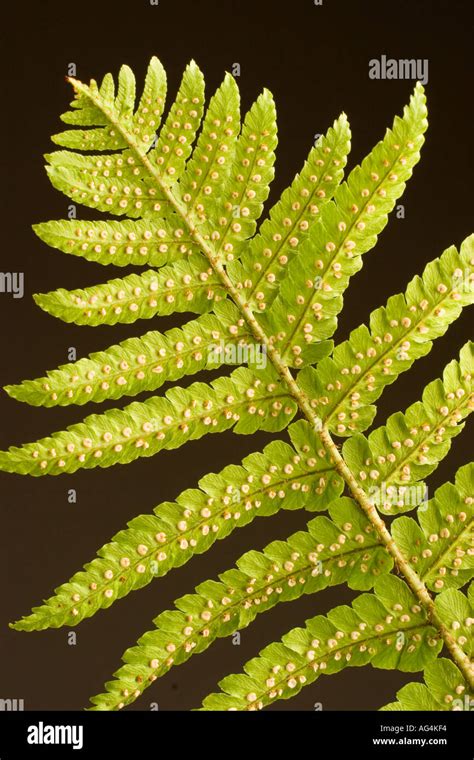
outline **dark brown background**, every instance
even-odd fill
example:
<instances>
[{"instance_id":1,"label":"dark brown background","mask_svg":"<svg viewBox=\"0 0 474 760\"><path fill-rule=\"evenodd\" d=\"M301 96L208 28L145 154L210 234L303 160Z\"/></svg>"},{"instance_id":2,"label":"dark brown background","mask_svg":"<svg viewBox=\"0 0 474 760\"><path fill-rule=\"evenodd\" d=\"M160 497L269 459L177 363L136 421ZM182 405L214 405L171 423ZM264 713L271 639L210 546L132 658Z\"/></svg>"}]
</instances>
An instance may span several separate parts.
<instances>
[{"instance_id":1,"label":"dark brown background","mask_svg":"<svg viewBox=\"0 0 474 760\"><path fill-rule=\"evenodd\" d=\"M72 94L63 80L68 62L76 62L79 78L99 77L125 62L133 67L140 82L152 53L158 55L166 66L172 94L187 61L193 56L205 72L209 94L235 61L241 64L240 88L246 108L264 85L274 92L278 110L280 143L271 200L275 200L302 164L316 132L323 132L342 109L348 114L354 134L350 168L368 152L407 101L413 84L406 81L373 81L368 78L368 60L376 56L428 58L430 126L422 160L404 196L406 219L393 219L351 285L337 335L340 340L391 294L403 290L407 281L450 243L458 243L471 232L472 178L472 73L468 68L472 53L467 2L424 0L327 0L318 8L309 0L251 2L162 0L154 8L145 0L64 2L21 2L3 12L2 173L2 271L25 271L26 287L23 301L0 294L1 325L0 384L37 376L67 360L67 347L76 346L78 357L152 328L151 323L91 329L65 325L37 309L30 295L60 287L81 287L116 275L100 267L48 249L29 229L34 222L65 216L68 200L48 184L41 155L53 149L48 137L61 129L58 117L66 108ZM133 517L191 485L208 470L217 470L265 444L271 437L261 434L252 439L228 433L209 437L179 450L122 467L40 479L1 474L1 554L0 697L24 698L26 709L81 709L118 666L121 653L149 628L152 618L195 584L229 567L243 551L286 536L306 523L307 513L283 513L273 518L253 522L190 563L79 625L76 646L67 645L67 630L28 634L10 631L6 623L20 617L95 554L95 550ZM147 709L154 700L163 710L195 708L223 675L236 671L264 645L307 618L355 596L342 586L267 612L243 633L240 647L223 639L152 686L133 709ZM393 698L396 689L412 677L368 668L321 679L289 703L279 702L274 709L312 709L316 701L326 709L374 709ZM383 395L377 423L417 399L425 383L435 376L469 336L469 317L466 313L432 351ZM90 409L33 409L0 394L1 448L35 439L79 419ZM467 430L431 479L431 489L450 477L468 455ZM153 322L163 330L186 319L180 315ZM78 504L67 504L68 488L77 488Z\"/></svg>"}]
</instances>

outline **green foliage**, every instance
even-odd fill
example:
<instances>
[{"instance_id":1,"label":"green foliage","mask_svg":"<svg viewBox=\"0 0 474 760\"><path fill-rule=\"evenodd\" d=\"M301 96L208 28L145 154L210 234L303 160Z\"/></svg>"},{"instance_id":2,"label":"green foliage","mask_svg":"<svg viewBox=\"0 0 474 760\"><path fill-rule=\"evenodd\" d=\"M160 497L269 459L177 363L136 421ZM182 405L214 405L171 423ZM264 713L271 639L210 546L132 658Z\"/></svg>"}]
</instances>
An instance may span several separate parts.
<instances>
[{"instance_id":1,"label":"green foliage","mask_svg":"<svg viewBox=\"0 0 474 760\"><path fill-rule=\"evenodd\" d=\"M135 84L133 72L127 65L120 69L118 94L115 99L115 85L111 73L105 76L100 87L92 80L89 88L84 87L82 83L72 80L77 88L75 100L71 104L72 110L63 114L61 118L65 123L83 127L96 127L92 130L72 130L53 136L53 141L68 148L87 150L116 150L125 146L118 133L110 134L110 116L120 117L136 129L137 143L145 149L151 145L151 135L146 136L149 129L153 134L159 127L164 107L166 92L166 74L159 60L153 56L149 65L140 102L136 113L132 115L135 98ZM99 96L108 110L107 114L95 103L91 95Z\"/></svg>"},{"instance_id":2,"label":"green foliage","mask_svg":"<svg viewBox=\"0 0 474 760\"><path fill-rule=\"evenodd\" d=\"M207 551L216 540L225 538L236 528L245 526L257 517L271 516L281 509L305 508L309 511L325 509L343 489L343 481L332 467L325 452L316 450L317 441L308 424L301 420L288 428L293 447L282 441L273 441L261 452L246 456L241 466L229 465L219 474L209 474L200 480L199 489L188 489L180 494L174 503L167 502L156 507L153 515L141 515L135 518L107 544L97 552L98 557L56 590L55 595L30 615L13 626L18 629L30 630L76 624L120 598L185 563L195 555ZM344 520L352 519L357 536L356 547L360 546L366 524L360 514Z\"/></svg>"},{"instance_id":3,"label":"green foliage","mask_svg":"<svg viewBox=\"0 0 474 760\"><path fill-rule=\"evenodd\" d=\"M209 200L202 200L198 218L202 225L204 235L214 241L213 255L230 262L242 251L244 242L254 234L257 220L263 211L263 204L268 196L270 183L274 175L273 165L275 160L274 149L277 143L275 106L272 95L268 90L264 90L247 114L237 145L229 176L224 180L222 189L209 186ZM214 189L219 189L219 194L215 198Z\"/></svg>"},{"instance_id":4,"label":"green foliage","mask_svg":"<svg viewBox=\"0 0 474 760\"><path fill-rule=\"evenodd\" d=\"M474 653L473 617L474 611L472 590L473 590L471 583L471 593L469 597L464 594L459 590L453 589L448 589L437 596L435 600L435 607L444 624L450 631L452 636L466 654L471 661Z\"/></svg>"},{"instance_id":5,"label":"green foliage","mask_svg":"<svg viewBox=\"0 0 474 760\"><path fill-rule=\"evenodd\" d=\"M222 286L218 284L207 264L201 257L187 261L179 261L172 265L163 267L157 271L149 269L140 275L134 274L91 287L69 291L62 288L47 294L39 294L35 296L36 303L48 313L67 322L82 325L96 326L106 324L131 323L139 319L149 319L157 315L164 316L172 313L192 311L199 314L207 312L212 309L213 305L224 297Z\"/></svg>"},{"instance_id":6,"label":"green foliage","mask_svg":"<svg viewBox=\"0 0 474 760\"><path fill-rule=\"evenodd\" d=\"M100 402L106 399L117 399L125 395L132 396L144 391L155 390L165 383L204 369L215 369L233 358L229 347L245 346L252 341L247 325L241 323L239 312L229 300L216 305L213 314L206 314L180 328L173 328L163 334L157 331L148 332L140 338L132 338L110 348L48 372L45 377L25 382L16 386L6 386L5 390L13 397L33 405L50 406L72 404L84 404L90 401ZM220 345L222 340L228 348L227 354L216 350ZM117 382L123 377L126 382Z\"/></svg>"},{"instance_id":7,"label":"green foliage","mask_svg":"<svg viewBox=\"0 0 474 760\"><path fill-rule=\"evenodd\" d=\"M52 221L41 224L33 225L34 232L47 244L64 252L104 265L112 264L116 266L143 265L158 267L189 257L197 250L190 237L186 235L178 219L169 214L168 218L158 219L154 217L136 221L131 220L119 221L86 221L68 220Z\"/></svg>"},{"instance_id":8,"label":"green foliage","mask_svg":"<svg viewBox=\"0 0 474 760\"><path fill-rule=\"evenodd\" d=\"M371 403L381 395L385 386L394 382L400 373L408 370L416 359L423 357L430 351L434 339L444 334L450 323L457 319L463 306L474 303L474 289L463 287L462 278L474 274L474 234L462 243L459 254L452 245L440 257L427 265L421 277L416 276L409 284L404 295L391 296L385 307L381 307L370 315L370 330L364 324L352 332L349 339L334 348L333 355L318 363L317 368L307 367L298 374L298 382L310 398L312 404L332 432L340 436L348 436L366 429L372 423L377 408Z\"/></svg>"},{"instance_id":9,"label":"green foliage","mask_svg":"<svg viewBox=\"0 0 474 760\"><path fill-rule=\"evenodd\" d=\"M313 226L296 259L291 262L279 292L268 314L268 327L284 360L297 367L312 361L312 342L331 337L337 325L336 315L342 309L342 295L351 277L362 267L361 256L374 246L380 233L388 221L388 215L405 188L405 184L419 158L424 132L427 126L425 99L421 85L417 85L409 105L405 109L403 119L396 117L392 128L359 166L352 171L347 181L339 186L334 195L334 200L322 208L319 223Z\"/></svg>"},{"instance_id":10,"label":"green foliage","mask_svg":"<svg viewBox=\"0 0 474 760\"><path fill-rule=\"evenodd\" d=\"M433 472L450 449L451 439L460 433L464 425L462 421L473 409L473 372L474 368L473 343L468 343L461 349L459 362L454 360L448 364L443 373L443 380L438 379L428 384L423 393L422 400L411 405L404 414L396 413L389 417L387 424L375 430L366 438L360 433L346 441L343 447L343 456L367 493L371 495L380 510L385 514L394 514L411 509L424 497L424 488L418 483Z\"/></svg>"},{"instance_id":11,"label":"green foliage","mask_svg":"<svg viewBox=\"0 0 474 760\"><path fill-rule=\"evenodd\" d=\"M270 609L278 603L293 600L304 594L311 594L330 586L346 582L353 589L362 590L371 588L380 574L389 572L392 566L391 560L377 539L368 520L363 516L355 503L346 497L331 503L328 510L331 519L321 516L308 522L308 532L298 531L286 541L274 541L261 552L250 551L237 561L237 567L221 574L218 581L207 581L199 585L194 595L188 595L176 601L176 610L163 612L155 620L155 629L143 635L136 646L126 651L123 656L124 665L115 675L117 680L105 684L108 692L91 699L96 709L116 709L132 702L157 678L165 674L172 667L207 649L216 638L228 636L249 625L257 615Z\"/></svg>"},{"instance_id":12,"label":"green foliage","mask_svg":"<svg viewBox=\"0 0 474 760\"><path fill-rule=\"evenodd\" d=\"M240 98L238 88L233 77L227 74L224 81L211 100L203 124L203 128L192 156L187 165L181 185L183 198L187 195L192 196L185 201L199 212L198 205L206 200L209 194L209 188L213 191L217 189L221 183L227 182L235 156L236 144L239 135L240 117L239 102ZM243 150L239 139L239 151Z\"/></svg>"},{"instance_id":13,"label":"green foliage","mask_svg":"<svg viewBox=\"0 0 474 760\"><path fill-rule=\"evenodd\" d=\"M398 701L389 704L380 709L387 711L417 711L421 710L434 711L453 711L472 710L474 697L474 693L470 690L469 685L453 662L444 658L440 658L427 665L424 672L425 684L415 683L409 683L397 692Z\"/></svg>"},{"instance_id":14,"label":"green foliage","mask_svg":"<svg viewBox=\"0 0 474 760\"><path fill-rule=\"evenodd\" d=\"M437 489L433 499L419 507L417 511L417 520L404 516L396 519L392 524L391 533L397 544L429 589L436 593L443 589L463 587L472 577L474 569L474 556L472 549L474 522L473 492L474 474L474 464L469 464L459 469L456 475L455 484L447 483Z\"/></svg>"},{"instance_id":15,"label":"green foliage","mask_svg":"<svg viewBox=\"0 0 474 760\"><path fill-rule=\"evenodd\" d=\"M210 695L202 702L205 710L259 710L280 699L288 699L318 678L320 674L332 674L350 666L361 666L369 663L374 667L412 672L421 669L434 658L441 648L436 631L408 587L399 579L393 576L383 576L375 582L373 594L363 594L355 599L351 606L336 607L325 616L319 615L306 622L305 628L295 628L285 635L280 642L265 647L259 655L244 666L245 674L227 676L218 684L223 692Z\"/></svg>"},{"instance_id":16,"label":"green foliage","mask_svg":"<svg viewBox=\"0 0 474 760\"><path fill-rule=\"evenodd\" d=\"M347 119L343 113L311 151L300 173L269 212L269 217L262 223L260 231L252 239L240 262L229 264L229 273L233 281L241 284L243 294L253 307L262 311L273 301L280 281L284 274L290 260L296 255L301 244L308 236L310 231L319 218L321 209L331 198L337 185L341 182L350 146L350 129Z\"/></svg>"},{"instance_id":17,"label":"green foliage","mask_svg":"<svg viewBox=\"0 0 474 760\"><path fill-rule=\"evenodd\" d=\"M108 467L118 463L124 464L142 456L150 456L164 449L173 449L204 435L233 428L236 433L249 434L257 430L278 431L285 427L295 414L296 405L272 368L256 371L239 367L228 377L220 377L208 384L197 382L186 388L172 387L161 397L152 397L143 402L133 402L122 410L113 408L101 415L93 414L78 423L39 441L19 447L11 447L8 452L0 452L0 469L38 476L47 474L54 475L74 472L81 468Z\"/></svg>"},{"instance_id":18,"label":"green foliage","mask_svg":"<svg viewBox=\"0 0 474 760\"><path fill-rule=\"evenodd\" d=\"M96 557L11 627L27 631L74 625L188 561L258 516L269 517L283 509L328 510L285 541L273 541L261 552L247 551L233 568L203 583L153 620L156 626L123 654L123 665L93 703L94 709L109 710L131 704L156 679L221 637L234 633L277 604L341 583L365 594L292 631L248 663L243 674L223 679L221 693L208 696L203 709L254 710L290 697L319 676L354 664L425 672L426 684L408 684L385 709L458 709L462 694L472 694L472 587L466 596L461 589L472 579L473 465L466 465L426 503L424 481L448 451L472 407L473 346L467 343L440 379L427 385L420 400L365 436L375 417L375 402L387 386L422 357L473 300L474 235L447 249L415 278L335 348L332 339L348 281L362 267L362 255L374 247L419 158L427 123L424 90L418 83L408 105L368 156L343 179L352 133L343 113L311 150L301 170L258 227L273 178L277 140L276 108L270 91L264 90L241 120L239 89L229 73L205 107L203 75L194 61L186 67L177 96L165 115L166 75L158 59L152 57L137 105L135 76L127 65L120 69L117 89L110 73L99 84L70 79L76 97L62 119L69 127L52 138L61 149L45 156L50 183L78 204L112 215L113 219L55 220L33 225L38 238L59 251L103 265L144 267L140 271L79 289L59 289L34 296L38 305L53 316L80 326L115 325L179 312L199 316L165 332L154 329L5 389L12 397L35 406L79 405L136 396L204 370L222 369L210 383L197 382L96 414L38 441L0 452L0 470L33 475L72 473L81 468L106 467L174 448L212 432L288 432L292 444L278 438L240 463L202 477L198 486L136 518L97 551ZM398 517L387 528L380 514L394 516L420 505L414 517ZM348 438L340 451L331 434ZM451 660L435 659L444 644Z\"/></svg>"}]
</instances>

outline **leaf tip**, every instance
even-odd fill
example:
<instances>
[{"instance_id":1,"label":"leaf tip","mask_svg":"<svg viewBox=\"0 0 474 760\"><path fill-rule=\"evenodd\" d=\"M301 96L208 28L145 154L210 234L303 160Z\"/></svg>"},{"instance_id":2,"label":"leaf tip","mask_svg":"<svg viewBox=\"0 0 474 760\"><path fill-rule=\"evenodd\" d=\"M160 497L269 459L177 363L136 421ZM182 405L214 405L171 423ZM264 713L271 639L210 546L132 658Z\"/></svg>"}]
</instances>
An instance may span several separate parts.
<instances>
[{"instance_id":1,"label":"leaf tip","mask_svg":"<svg viewBox=\"0 0 474 760\"><path fill-rule=\"evenodd\" d=\"M8 472L12 473L17 472L17 469L11 455L10 451L0 451L0 471Z\"/></svg>"},{"instance_id":2,"label":"leaf tip","mask_svg":"<svg viewBox=\"0 0 474 760\"><path fill-rule=\"evenodd\" d=\"M41 308L47 311L46 307L47 303L47 294L37 293L32 296L35 303Z\"/></svg>"},{"instance_id":3,"label":"leaf tip","mask_svg":"<svg viewBox=\"0 0 474 760\"><path fill-rule=\"evenodd\" d=\"M8 396L12 398L19 399L21 394L20 393L21 385L7 385L3 387L3 389L7 394Z\"/></svg>"},{"instance_id":4,"label":"leaf tip","mask_svg":"<svg viewBox=\"0 0 474 760\"><path fill-rule=\"evenodd\" d=\"M22 630L26 630L24 626L23 624L22 626L23 620L22 620L17 621L8 623L8 627L13 630L19 631Z\"/></svg>"}]
</instances>

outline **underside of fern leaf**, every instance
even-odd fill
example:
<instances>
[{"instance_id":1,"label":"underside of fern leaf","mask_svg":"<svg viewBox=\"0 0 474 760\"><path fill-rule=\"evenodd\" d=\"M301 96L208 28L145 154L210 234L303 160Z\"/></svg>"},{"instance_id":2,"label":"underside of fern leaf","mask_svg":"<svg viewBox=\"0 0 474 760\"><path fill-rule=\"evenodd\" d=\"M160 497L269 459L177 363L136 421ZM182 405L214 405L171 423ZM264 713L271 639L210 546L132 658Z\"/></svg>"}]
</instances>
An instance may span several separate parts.
<instances>
[{"instance_id":1,"label":"underside of fern leaf","mask_svg":"<svg viewBox=\"0 0 474 760\"><path fill-rule=\"evenodd\" d=\"M376 582L373 594L364 594L355 599L351 607L336 607L326 617L318 616L306 622L305 628L294 629L284 636L281 643L271 644L245 666L245 674L226 677L220 684L223 693L208 696L203 704L205 710L259 710L279 699L289 698L321 675L337 672L349 666L371 665L375 667L412 672L421 669L436 656L442 646L434 629L404 582L392 576L387 576Z\"/></svg>"},{"instance_id":2,"label":"underside of fern leaf","mask_svg":"<svg viewBox=\"0 0 474 760\"><path fill-rule=\"evenodd\" d=\"M330 463L324 451L316 448L318 442L308 423L301 420L289 427L292 447L282 441L272 441L263 451L252 454L244 459L241 466L231 465L218 474L210 474L199 481L199 489L189 489L180 494L174 503L164 503L156 507L153 515L141 515L130 522L127 529L120 532L98 552L98 556L68 582L57 589L54 597L13 627L28 630L78 624L82 618L91 616L102 607L108 607L117 599L163 575L191 559L193 555L207 551L216 540L227 537L235 528L245 526L257 517L271 516L280 510L304 508L310 511L322 511L342 491L343 482Z\"/></svg>"},{"instance_id":3,"label":"underside of fern leaf","mask_svg":"<svg viewBox=\"0 0 474 760\"><path fill-rule=\"evenodd\" d=\"M444 658L439 658L426 667L424 673L425 684L415 683L408 684L397 693L397 701L384 706L381 710L388 711L417 711L421 710L436 711L459 711L472 709L474 695L460 672L452 662Z\"/></svg>"},{"instance_id":4,"label":"underside of fern leaf","mask_svg":"<svg viewBox=\"0 0 474 760\"><path fill-rule=\"evenodd\" d=\"M112 74L88 85L70 78L76 97L61 118L69 127L52 139L61 148L46 156L48 177L55 188L83 207L113 215L113 219L55 220L33 225L39 239L60 251L101 265L144 267L77 290L58 289L34 296L38 305L54 317L82 326L112 325L180 313L194 314L192 320L161 333L157 328L5 389L11 397L34 406L82 405L137 396L185 378L184 385L96 414L37 441L0 452L0 470L36 476L74 473L79 469L124 464L226 429L249 436L259 430L281 435L262 450L201 479L199 485L137 517L98 550L97 556L11 627L23 631L72 626L189 561L258 516L270 517L285 509L327 512L284 541L273 541L261 552L250 550L216 580L207 580L154 619L155 627L124 653L122 666L92 703L95 710L122 709L173 667L208 649L215 639L235 633L277 604L342 583L362 593L352 603L313 618L269 646L204 701L204 710L255 710L288 698L319 677L355 664L423 673L427 684L409 683L385 709L459 709L459 699L473 694L472 639L472 551L474 469L468 463L427 501L425 481L445 456L473 408L474 347L468 342L414 404L369 432L382 391L428 352L474 298L474 234L444 251L409 282L404 293L392 296L336 347L332 341L346 288L377 241L420 156L427 124L424 88L417 84L408 104L372 151L343 178L352 136L346 114L341 114L312 148L299 173L260 223L274 174L277 128L274 97L265 89L241 120L239 87L229 73L206 106L203 75L194 61L186 68L176 98L166 111L166 74L158 59L153 57L137 104L135 76L127 65L120 69L117 89ZM210 382L186 380L202 370L220 370ZM332 437L346 438L341 448Z\"/></svg>"}]
</instances>

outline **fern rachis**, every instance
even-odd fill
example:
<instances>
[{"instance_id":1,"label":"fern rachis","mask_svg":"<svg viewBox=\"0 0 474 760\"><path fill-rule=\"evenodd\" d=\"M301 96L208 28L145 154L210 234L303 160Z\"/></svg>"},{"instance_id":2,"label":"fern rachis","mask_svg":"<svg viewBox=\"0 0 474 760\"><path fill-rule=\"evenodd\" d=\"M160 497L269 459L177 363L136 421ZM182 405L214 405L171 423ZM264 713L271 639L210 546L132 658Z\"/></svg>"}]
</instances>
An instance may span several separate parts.
<instances>
[{"instance_id":1,"label":"fern rachis","mask_svg":"<svg viewBox=\"0 0 474 760\"><path fill-rule=\"evenodd\" d=\"M76 127L53 138L64 148L100 151L93 155L62 150L47 156L52 184L78 202L130 219L116 222L51 222L35 227L39 236L59 249L105 264L152 266L149 271L78 291L56 291L36 298L41 307L67 321L93 325L190 310L202 316L165 334L151 332L7 390L12 396L36 405L77 404L136 394L212 366L204 351L221 337L237 346L252 342L264 348L269 364L264 369L251 362L209 383L199 383L95 416L52 436L0 455L2 469L35 475L69 473L81 468L124 463L232 426L237 433L284 430L297 412L303 418L289 429L293 447L277 441L237 466L203 479L200 491L189 491L135 520L99 552L99 556L14 627L27 630L74 624L184 562L260 514L269 516L282 508L326 509L332 518L315 518L304 532L268 546L263 553L249 552L217 582L208 581L155 621L157 627L125 654L125 665L94 703L97 709L118 709L138 697L145 686L220 636L237 630L274 604L342 581L359 590L375 589L357 598L351 608L338 608L267 649L247 666L247 675L230 677L221 684L227 694L210 696L204 706L210 709L256 709L293 692L319 675L354 663L421 671L445 646L462 681L474 688L467 632L472 622L468 596L445 585L439 571L450 557L452 578L470 579L462 529L438 558L435 581L418 570L409 536L424 533L415 520L388 528L382 516L413 508L399 495L428 475L445 454L472 407L472 347L467 344L439 381L429 384L421 400L364 438L383 388L411 366L472 300L472 288L458 288L459 273L474 267L474 240L471 235L458 250L451 246L396 296L334 349L331 341L348 281L362 266L362 255L372 248L417 161L427 123L423 89L418 84L408 107L365 160L341 182L351 134L343 114L313 149L302 170L256 232L273 174L276 140L275 110L271 94L265 90L249 111L240 130L238 88L228 74L204 113L202 74L193 62L185 71L180 90L156 141L154 137L163 112L166 77L157 59L151 59L139 108L135 111L135 80L128 66L120 69L118 94L110 74L99 86L71 80L77 98L62 119ZM466 507L449 518L472 522L472 498L464 486L473 468L462 471L453 488ZM368 485L398 490L396 504L376 502ZM432 539L447 541L452 533L444 525ZM454 608L467 611L462 622L452 615ZM332 436L348 437L341 451ZM353 499L338 499L344 485ZM388 575L394 565L403 580Z\"/></svg>"}]
</instances>

